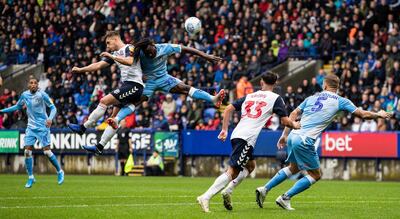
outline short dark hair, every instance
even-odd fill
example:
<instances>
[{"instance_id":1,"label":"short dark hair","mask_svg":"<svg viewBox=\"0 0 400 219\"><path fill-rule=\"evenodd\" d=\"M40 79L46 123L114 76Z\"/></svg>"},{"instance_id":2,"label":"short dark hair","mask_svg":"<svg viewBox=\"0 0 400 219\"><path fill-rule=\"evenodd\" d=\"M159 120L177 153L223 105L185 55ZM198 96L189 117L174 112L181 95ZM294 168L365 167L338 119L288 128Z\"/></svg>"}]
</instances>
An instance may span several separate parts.
<instances>
[{"instance_id":1,"label":"short dark hair","mask_svg":"<svg viewBox=\"0 0 400 219\"><path fill-rule=\"evenodd\" d=\"M29 79L28 82L31 80L36 80L38 83L39 80L33 75L29 75Z\"/></svg>"},{"instance_id":2,"label":"short dark hair","mask_svg":"<svg viewBox=\"0 0 400 219\"><path fill-rule=\"evenodd\" d=\"M110 37L114 37L116 36L120 38L120 35L119 31L107 31L104 37L103 36L103 40L105 40Z\"/></svg>"},{"instance_id":3,"label":"short dark hair","mask_svg":"<svg viewBox=\"0 0 400 219\"><path fill-rule=\"evenodd\" d=\"M265 83L270 85L274 85L278 79L278 75L277 74L270 71L266 72L263 76L262 74L262 79Z\"/></svg>"}]
</instances>

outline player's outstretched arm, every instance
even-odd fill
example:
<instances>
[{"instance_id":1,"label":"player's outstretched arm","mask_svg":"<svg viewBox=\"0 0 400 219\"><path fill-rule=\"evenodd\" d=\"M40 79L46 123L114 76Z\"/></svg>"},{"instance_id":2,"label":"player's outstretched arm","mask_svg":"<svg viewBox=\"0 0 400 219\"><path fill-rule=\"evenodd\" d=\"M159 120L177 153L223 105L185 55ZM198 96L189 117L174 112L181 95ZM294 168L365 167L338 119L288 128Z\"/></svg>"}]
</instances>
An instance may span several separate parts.
<instances>
[{"instance_id":1,"label":"player's outstretched arm","mask_svg":"<svg viewBox=\"0 0 400 219\"><path fill-rule=\"evenodd\" d=\"M101 60L101 61L94 63L91 64L87 66L79 68L80 67L73 67L71 71L73 72L71 73L78 73L91 72L99 70L104 68L110 65L108 62Z\"/></svg>"},{"instance_id":2,"label":"player's outstretched arm","mask_svg":"<svg viewBox=\"0 0 400 219\"><path fill-rule=\"evenodd\" d=\"M231 116L233 111L235 111L235 107L231 104L229 105L228 105L224 111L223 116L222 130L221 131L219 135L218 134L218 139L225 141L227 137L228 133L228 129L230 121Z\"/></svg>"},{"instance_id":3,"label":"player's outstretched arm","mask_svg":"<svg viewBox=\"0 0 400 219\"><path fill-rule=\"evenodd\" d=\"M378 111L380 112L375 112L367 111L359 108L354 112L354 116L355 115L362 118L363 119L373 119L382 118L387 119L392 117L394 115L391 113L387 112L383 110Z\"/></svg>"},{"instance_id":4,"label":"player's outstretched arm","mask_svg":"<svg viewBox=\"0 0 400 219\"><path fill-rule=\"evenodd\" d=\"M17 104L18 105L14 105L10 107L0 110L1 113L8 113L13 112L17 110L21 110L22 108L21 106Z\"/></svg>"},{"instance_id":5,"label":"player's outstretched arm","mask_svg":"<svg viewBox=\"0 0 400 219\"><path fill-rule=\"evenodd\" d=\"M17 105L14 105L10 107L0 110L0 113L8 113L13 112L17 110L21 110L23 105L23 96L22 94L20 98L16 104Z\"/></svg>"},{"instance_id":6,"label":"player's outstretched arm","mask_svg":"<svg viewBox=\"0 0 400 219\"><path fill-rule=\"evenodd\" d=\"M201 51L194 48L181 45L182 52L187 53L201 57L207 60L207 61L214 62L218 62L224 60L220 57L208 54L205 53Z\"/></svg>"},{"instance_id":7,"label":"player's outstretched arm","mask_svg":"<svg viewBox=\"0 0 400 219\"><path fill-rule=\"evenodd\" d=\"M134 61L134 57L132 56L125 57L121 56L114 56L111 54L107 52L104 52L100 54L101 57L105 57L106 58L111 59L124 65L130 66L133 65Z\"/></svg>"}]
</instances>

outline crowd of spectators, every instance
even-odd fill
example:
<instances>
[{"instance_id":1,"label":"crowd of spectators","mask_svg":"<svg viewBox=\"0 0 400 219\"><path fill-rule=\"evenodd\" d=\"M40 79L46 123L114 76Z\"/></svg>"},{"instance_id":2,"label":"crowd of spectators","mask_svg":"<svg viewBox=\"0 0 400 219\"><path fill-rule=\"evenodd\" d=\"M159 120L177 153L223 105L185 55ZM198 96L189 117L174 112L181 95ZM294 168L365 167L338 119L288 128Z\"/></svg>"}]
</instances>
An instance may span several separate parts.
<instances>
[{"instance_id":1,"label":"crowd of spectators","mask_svg":"<svg viewBox=\"0 0 400 219\"><path fill-rule=\"evenodd\" d=\"M40 88L49 94L57 106L58 114L54 122L55 127L64 128L66 124L84 121L91 110L97 105L100 98L118 86L119 71L115 65L97 72L78 74L69 73L73 66L84 66L99 60L99 54L106 49L102 37L107 30L119 30L124 42L129 43L144 37L151 37L158 43L167 42L184 44L223 57L225 61L213 64L184 54L172 55L168 61L168 72L189 85L205 88L211 93L222 88L230 92L227 102L256 90L248 80L286 59L321 59L326 63L334 60L333 72L326 72L322 69L313 78L283 89L286 102L289 112L310 94L320 90L324 75L334 73L342 79L340 93L365 109L375 110L383 109L398 113L391 121L378 120L366 122L348 115L339 116L330 128L336 130L370 131L398 130L400 113L400 60L399 7L386 0L365 1L359 0L313 1L270 0L178 1L93 0L81 1L43 0L0 0L0 65L43 63L45 71L40 79ZM144 102L135 114L127 119L128 127L151 128L163 130L174 130L186 128L208 130L218 129L221 123L220 112L204 103L195 101L183 95L168 95L157 93L150 102ZM0 115L0 128L23 127L26 116L19 111L13 115L7 114ZM190 16L198 16L202 21L203 29L193 40L183 29L184 20ZM0 109L16 103L18 94L5 88L0 98ZM274 116L266 125L271 129L279 129L279 121ZM239 121L240 115L234 114L232 127Z\"/></svg>"}]
</instances>

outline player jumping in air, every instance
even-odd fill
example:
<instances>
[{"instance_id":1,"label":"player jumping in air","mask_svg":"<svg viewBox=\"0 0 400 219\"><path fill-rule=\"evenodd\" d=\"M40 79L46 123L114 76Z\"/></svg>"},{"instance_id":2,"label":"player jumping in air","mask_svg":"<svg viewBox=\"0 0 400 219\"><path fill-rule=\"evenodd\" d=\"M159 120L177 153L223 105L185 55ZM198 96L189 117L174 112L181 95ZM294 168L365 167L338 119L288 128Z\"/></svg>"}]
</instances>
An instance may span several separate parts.
<instances>
[{"instance_id":1,"label":"player jumping in air","mask_svg":"<svg viewBox=\"0 0 400 219\"><path fill-rule=\"evenodd\" d=\"M286 192L276 199L276 203L285 210L294 210L291 206L290 199L294 196L304 191L321 178L321 174L319 158L314 146L316 140L322 132L331 122L339 111L347 111L355 115L364 119L390 118L391 114L382 110L377 113L363 110L357 107L349 100L337 95L340 79L334 75L328 75L324 80L323 85L324 91L316 94L305 99L290 115L290 119L297 119L301 114L301 129L290 132L290 128L285 128L278 142L278 148L283 148L287 142L288 150L288 157L286 161L290 164L281 170L264 186L256 189L256 200L260 208L263 208L263 203L268 192L273 188L281 183L292 175L297 173L301 170L306 170L308 174L299 180Z\"/></svg>"},{"instance_id":2,"label":"player jumping in air","mask_svg":"<svg viewBox=\"0 0 400 219\"><path fill-rule=\"evenodd\" d=\"M168 74L167 67L167 61L169 56L175 53L187 53L201 57L210 62L217 62L222 60L222 58L216 56L210 55L193 48L180 45L167 43L163 44L155 44L154 41L148 38L145 38L135 43L134 61L140 59L140 61L143 73L147 79L145 88L143 92L142 102L148 100L156 90L160 90L169 93L183 94L188 95L195 99L200 99L214 104L218 108L219 108L225 96L225 91L222 89L215 97L204 91L185 84L180 80ZM113 116L107 122L115 128L118 128L118 122L134 112L134 106L130 108L125 108L118 112L118 109L114 108ZM120 61L123 64L130 65L132 61L125 58Z\"/></svg>"},{"instance_id":3,"label":"player jumping in air","mask_svg":"<svg viewBox=\"0 0 400 219\"><path fill-rule=\"evenodd\" d=\"M209 202L211 198L225 187L232 179L236 179L235 185L229 185L227 189L223 193L224 205L228 210L232 210L230 197L233 187L237 186L248 174L254 170L255 166L255 161L253 157L253 149L256 143L258 136L268 119L275 113L281 117L281 124L293 128L299 128L300 124L291 120L288 118L283 99L277 94L272 91L278 78L276 74L269 72L262 76L261 83L262 90L255 92L235 101L233 104L228 105L224 112L222 129L218 137L223 141L227 140L229 121L233 111L241 111L241 119L231 135L231 142L233 150L230 156L229 166L228 170L217 178L212 186L203 194L197 198L197 200L204 212L209 212Z\"/></svg>"},{"instance_id":4,"label":"player jumping in air","mask_svg":"<svg viewBox=\"0 0 400 219\"><path fill-rule=\"evenodd\" d=\"M135 48L131 45L123 43L118 32L112 31L106 34L105 38L108 51L113 51L112 55L106 52L99 55L103 57L101 61L92 64L82 68L74 67L71 71L75 73L92 72L107 67L115 62L118 66L121 72L121 79L122 85L111 93L103 97L97 107L89 116L87 121L83 125L73 124L69 124L69 128L73 131L79 134L83 134L86 130L88 128L94 127L96 123L105 113L108 106L117 105L123 109L132 108L136 107L131 103L139 102L143 92L144 85L142 79L142 72L139 60L133 59L133 55ZM99 143L95 146L83 146L84 149L97 155L101 153L104 147L117 131L110 126L108 126L104 132ZM121 59L128 59L131 64L127 65L120 64Z\"/></svg>"},{"instance_id":5,"label":"player jumping in air","mask_svg":"<svg viewBox=\"0 0 400 219\"><path fill-rule=\"evenodd\" d=\"M33 164L32 151L36 141L38 141L43 150L44 153L56 169L58 177L58 184L61 185L64 181L64 173L56 157L52 152L50 148L51 139L50 136L50 128L53 119L57 111L55 106L45 92L38 90L38 81L35 77L30 77L27 91L23 92L16 105L10 107L2 110L0 110L1 113L9 113L18 110L22 110L24 104L26 106L26 110L28 117L28 123L24 140L25 167L29 177L25 187L30 189L35 181L33 173ZM49 117L46 112L46 107L49 107L51 111Z\"/></svg>"}]
</instances>

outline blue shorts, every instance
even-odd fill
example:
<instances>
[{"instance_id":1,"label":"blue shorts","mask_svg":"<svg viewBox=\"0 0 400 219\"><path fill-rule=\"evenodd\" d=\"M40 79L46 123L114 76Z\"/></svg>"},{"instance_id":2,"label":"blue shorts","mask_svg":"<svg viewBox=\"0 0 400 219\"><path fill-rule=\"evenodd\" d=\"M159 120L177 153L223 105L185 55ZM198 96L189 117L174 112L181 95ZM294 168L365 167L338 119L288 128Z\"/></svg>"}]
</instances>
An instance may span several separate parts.
<instances>
[{"instance_id":1,"label":"blue shorts","mask_svg":"<svg viewBox=\"0 0 400 219\"><path fill-rule=\"evenodd\" d=\"M24 140L25 146L31 146L35 145L36 141L39 141L39 146L44 147L49 146L51 141L50 134L50 130L48 129L43 131L33 130L29 128L27 128L25 134Z\"/></svg>"},{"instance_id":2,"label":"blue shorts","mask_svg":"<svg viewBox=\"0 0 400 219\"><path fill-rule=\"evenodd\" d=\"M233 138L235 139L231 139L232 148L232 152L230 156L229 165L232 167L237 169L241 171L247 165L248 161L253 160L254 160L253 153L253 147L250 145L248 145L247 141L244 140L239 138Z\"/></svg>"},{"instance_id":3,"label":"blue shorts","mask_svg":"<svg viewBox=\"0 0 400 219\"><path fill-rule=\"evenodd\" d=\"M315 140L311 138L299 135L294 133L290 133L288 137L287 143L288 151L288 157L286 162L296 163L300 170L310 170L319 169L320 165L318 154L315 148L314 143L315 145Z\"/></svg>"},{"instance_id":4,"label":"blue shorts","mask_svg":"<svg viewBox=\"0 0 400 219\"><path fill-rule=\"evenodd\" d=\"M154 92L158 90L163 91L168 93L173 88L182 82L182 81L168 74L165 74L167 75L161 77L154 80L147 80L145 86L143 93L143 95L148 97L149 99L153 94Z\"/></svg>"}]
</instances>

